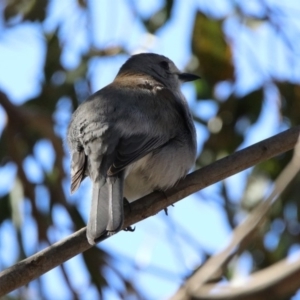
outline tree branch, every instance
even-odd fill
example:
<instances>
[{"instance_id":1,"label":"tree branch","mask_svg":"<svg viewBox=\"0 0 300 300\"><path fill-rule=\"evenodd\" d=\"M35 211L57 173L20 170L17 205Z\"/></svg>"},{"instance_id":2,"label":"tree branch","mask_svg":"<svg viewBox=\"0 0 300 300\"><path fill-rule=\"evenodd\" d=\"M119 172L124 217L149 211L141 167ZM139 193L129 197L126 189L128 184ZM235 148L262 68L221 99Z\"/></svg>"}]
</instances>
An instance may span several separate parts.
<instances>
[{"instance_id":1,"label":"tree branch","mask_svg":"<svg viewBox=\"0 0 300 300\"><path fill-rule=\"evenodd\" d=\"M131 203L130 208L125 207L125 220L123 228L127 227L157 213L166 207L197 191L257 164L294 148L300 133L300 125L251 146L219 160L188 175L185 179L180 181L176 186L163 193L159 192L155 192ZM85 227L66 238L5 270L0 273L0 296L7 294L15 289L24 285L71 258L76 255L81 253L92 247L87 243ZM108 238L104 237L101 240Z\"/></svg>"},{"instance_id":2,"label":"tree branch","mask_svg":"<svg viewBox=\"0 0 300 300\"><path fill-rule=\"evenodd\" d=\"M237 283L233 281L228 284L205 284L192 296L187 299L208 300L263 300L270 299L274 300L289 296L299 288L300 264L300 260L299 256L286 258L261 271L257 272L250 276L245 278Z\"/></svg>"}]
</instances>

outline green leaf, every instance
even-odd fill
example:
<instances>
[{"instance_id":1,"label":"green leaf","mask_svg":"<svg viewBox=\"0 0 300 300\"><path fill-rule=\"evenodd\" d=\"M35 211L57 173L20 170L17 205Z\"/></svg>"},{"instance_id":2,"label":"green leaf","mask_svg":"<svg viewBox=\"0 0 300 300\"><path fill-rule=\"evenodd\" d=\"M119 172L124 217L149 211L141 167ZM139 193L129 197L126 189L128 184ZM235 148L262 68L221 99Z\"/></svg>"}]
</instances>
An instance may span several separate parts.
<instances>
[{"instance_id":1,"label":"green leaf","mask_svg":"<svg viewBox=\"0 0 300 300\"><path fill-rule=\"evenodd\" d=\"M145 26L150 33L154 33L160 28L169 20L171 16L172 10L174 4L174 0L166 0L166 5L164 5L162 9L158 11L148 19L142 19L143 22Z\"/></svg>"},{"instance_id":2,"label":"green leaf","mask_svg":"<svg viewBox=\"0 0 300 300\"><path fill-rule=\"evenodd\" d=\"M8 21L17 16L21 16L23 21L24 20L35 21L40 21L40 22L44 20L46 15L46 9L48 4L48 0L9 0L7 5L4 10L4 17L6 21Z\"/></svg>"},{"instance_id":3,"label":"green leaf","mask_svg":"<svg viewBox=\"0 0 300 300\"><path fill-rule=\"evenodd\" d=\"M252 92L242 98L237 98L234 94L226 101L219 104L219 110L215 117L208 122L208 128L211 132L210 136L204 145L204 149L199 158L200 165L206 164L231 153L243 142L246 129L257 120L261 110L263 101L263 90L259 89Z\"/></svg>"},{"instance_id":4,"label":"green leaf","mask_svg":"<svg viewBox=\"0 0 300 300\"><path fill-rule=\"evenodd\" d=\"M234 80L234 68L232 62L232 55L230 46L225 39L222 27L222 20L218 20L210 19L199 11L196 16L192 38L192 49L194 53L199 60L200 64L200 72L209 83L214 84L220 81L229 80Z\"/></svg>"},{"instance_id":5,"label":"green leaf","mask_svg":"<svg viewBox=\"0 0 300 300\"><path fill-rule=\"evenodd\" d=\"M277 82L276 84L280 92L281 96L281 113L282 115L285 119L286 121L290 120L292 126L299 125L300 121L300 85L288 82Z\"/></svg>"}]
</instances>

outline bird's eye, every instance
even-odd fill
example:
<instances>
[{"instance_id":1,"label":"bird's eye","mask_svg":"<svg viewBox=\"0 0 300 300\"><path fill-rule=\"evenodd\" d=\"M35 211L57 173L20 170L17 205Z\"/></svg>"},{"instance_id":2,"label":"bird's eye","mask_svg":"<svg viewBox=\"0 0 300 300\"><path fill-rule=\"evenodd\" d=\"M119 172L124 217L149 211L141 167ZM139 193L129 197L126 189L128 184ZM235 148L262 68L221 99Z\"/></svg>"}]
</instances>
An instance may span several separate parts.
<instances>
[{"instance_id":1,"label":"bird's eye","mask_svg":"<svg viewBox=\"0 0 300 300\"><path fill-rule=\"evenodd\" d=\"M161 67L166 70L169 70L169 63L166 61L161 61L160 64Z\"/></svg>"}]
</instances>

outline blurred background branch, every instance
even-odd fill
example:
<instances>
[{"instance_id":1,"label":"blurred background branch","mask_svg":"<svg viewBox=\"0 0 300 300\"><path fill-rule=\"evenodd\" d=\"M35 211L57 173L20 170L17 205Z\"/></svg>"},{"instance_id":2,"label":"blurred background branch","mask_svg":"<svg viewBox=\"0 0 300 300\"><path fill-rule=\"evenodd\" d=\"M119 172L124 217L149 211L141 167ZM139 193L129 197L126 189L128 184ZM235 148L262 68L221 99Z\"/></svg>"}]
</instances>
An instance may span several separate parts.
<instances>
[{"instance_id":1,"label":"blurred background branch","mask_svg":"<svg viewBox=\"0 0 300 300\"><path fill-rule=\"evenodd\" d=\"M277 299L295 292L299 286L295 283L289 284L289 288L283 287L280 288L279 283L285 285L290 279L294 283L300 271L300 260L293 259L293 268L291 268L291 261L282 261L267 269L256 273L238 283L233 282L225 286L223 281L220 288L217 283L209 287L205 284L216 278L216 274L220 274L226 265L232 258L236 254L245 250L258 230L258 226L265 220L272 206L277 201L284 190L293 179L299 172L300 168L300 134L298 140L295 146L293 157L275 181L269 196L256 206L243 223L234 229L228 246L220 253L215 255L206 261L206 263L188 279L183 287L174 295L173 300L178 300L194 298L199 299L264 299L271 295L273 299ZM244 287L245 281L247 283Z\"/></svg>"}]
</instances>

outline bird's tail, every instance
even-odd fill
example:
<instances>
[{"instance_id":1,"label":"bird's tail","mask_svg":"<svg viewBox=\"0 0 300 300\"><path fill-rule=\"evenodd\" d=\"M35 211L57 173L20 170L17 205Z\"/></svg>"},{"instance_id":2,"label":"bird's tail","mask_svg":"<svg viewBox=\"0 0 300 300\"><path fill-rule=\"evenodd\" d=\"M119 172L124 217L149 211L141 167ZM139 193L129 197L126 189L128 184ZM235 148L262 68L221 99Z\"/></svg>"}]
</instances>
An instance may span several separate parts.
<instances>
[{"instance_id":1,"label":"bird's tail","mask_svg":"<svg viewBox=\"0 0 300 300\"><path fill-rule=\"evenodd\" d=\"M104 185L99 182L94 182L93 185L91 207L90 215L87 227L87 237L88 241L91 245L95 245L95 240L104 234L113 234L120 230L123 224L123 192L124 172L120 172L117 177L108 177Z\"/></svg>"}]
</instances>

